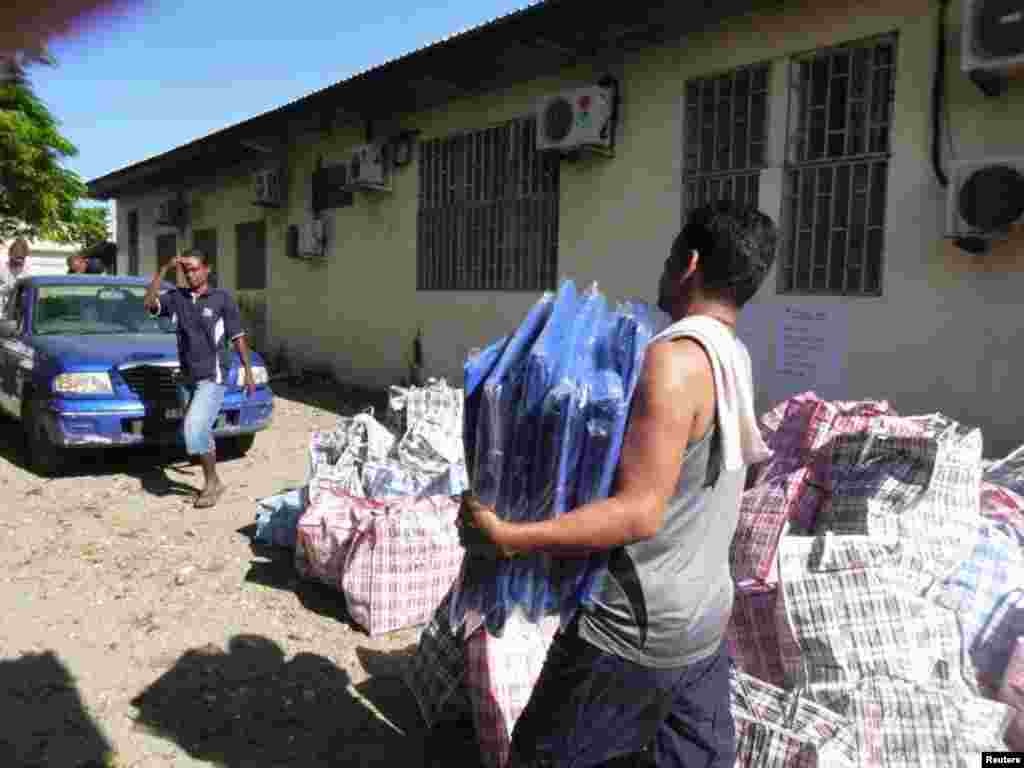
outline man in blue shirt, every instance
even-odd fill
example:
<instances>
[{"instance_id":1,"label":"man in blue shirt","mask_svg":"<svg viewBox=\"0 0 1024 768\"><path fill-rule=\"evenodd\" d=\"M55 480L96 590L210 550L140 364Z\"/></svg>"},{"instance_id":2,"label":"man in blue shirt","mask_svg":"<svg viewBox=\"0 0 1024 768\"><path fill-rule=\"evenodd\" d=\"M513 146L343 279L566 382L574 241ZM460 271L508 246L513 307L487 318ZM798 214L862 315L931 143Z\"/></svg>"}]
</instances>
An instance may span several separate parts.
<instances>
[{"instance_id":1,"label":"man in blue shirt","mask_svg":"<svg viewBox=\"0 0 1024 768\"><path fill-rule=\"evenodd\" d=\"M187 409L184 426L186 449L189 455L198 456L204 472L204 486L194 505L202 509L214 506L225 488L216 471L216 455L212 429L222 404L231 363L229 340L238 352L244 366L246 394L252 396L256 387L251 368L250 354L245 332L241 327L238 305L226 290L210 288L207 257L200 249L192 249L172 259L155 274L145 296L145 305L152 314L172 318L176 327L182 380L179 390ZM170 269L179 269L185 285L166 292L160 293L161 285Z\"/></svg>"}]
</instances>

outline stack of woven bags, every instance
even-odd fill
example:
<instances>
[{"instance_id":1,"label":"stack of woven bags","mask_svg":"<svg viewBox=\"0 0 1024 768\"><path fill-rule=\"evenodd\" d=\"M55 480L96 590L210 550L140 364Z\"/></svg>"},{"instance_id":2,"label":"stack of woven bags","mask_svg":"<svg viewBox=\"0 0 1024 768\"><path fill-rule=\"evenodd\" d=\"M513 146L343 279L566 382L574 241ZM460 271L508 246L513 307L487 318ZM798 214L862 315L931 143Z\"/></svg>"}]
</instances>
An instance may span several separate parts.
<instances>
[{"instance_id":1,"label":"stack of woven bags","mask_svg":"<svg viewBox=\"0 0 1024 768\"><path fill-rule=\"evenodd\" d=\"M752 472L731 554L737 599L728 637L736 666L733 691L742 765L897 766L981 764L981 752L1024 747L1017 707L1024 703L1024 652L1016 649L1024 628L1024 506L1020 451L993 465L982 462L982 434L941 415L901 417L885 402L826 402L808 392L784 402L763 417L763 432L774 456Z\"/></svg>"},{"instance_id":2,"label":"stack of woven bags","mask_svg":"<svg viewBox=\"0 0 1024 768\"><path fill-rule=\"evenodd\" d=\"M300 576L325 583L343 593L350 617L372 636L425 623L454 582L464 558L456 525L458 498L467 485L462 439L463 393L442 380L430 380L425 387L392 387L384 424L374 418L373 411L340 418L333 429L314 431L309 440L309 470L306 486L260 501L256 538L264 543L294 548L295 566Z\"/></svg>"}]
</instances>

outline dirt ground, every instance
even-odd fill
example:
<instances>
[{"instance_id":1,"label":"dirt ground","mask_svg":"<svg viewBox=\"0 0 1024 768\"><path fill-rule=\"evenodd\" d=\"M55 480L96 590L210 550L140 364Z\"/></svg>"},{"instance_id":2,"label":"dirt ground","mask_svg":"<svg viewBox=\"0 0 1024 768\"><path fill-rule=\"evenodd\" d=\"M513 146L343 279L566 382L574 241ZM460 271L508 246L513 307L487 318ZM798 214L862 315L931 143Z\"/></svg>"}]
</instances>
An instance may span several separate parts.
<instances>
[{"instance_id":1,"label":"dirt ground","mask_svg":"<svg viewBox=\"0 0 1024 768\"><path fill-rule=\"evenodd\" d=\"M343 597L327 588L297 580L288 551L264 548L252 541L257 499L302 484L309 433L372 401L374 396L320 384L279 382L273 427L259 435L249 455L221 462L228 490L214 510L193 509L192 497L202 473L183 456L151 451L84 453L62 477L44 480L24 467L19 424L0 419L0 767L191 767L475 765L479 760L466 722L426 732L401 673L418 637L414 628L371 639L347 618Z\"/></svg>"}]
</instances>

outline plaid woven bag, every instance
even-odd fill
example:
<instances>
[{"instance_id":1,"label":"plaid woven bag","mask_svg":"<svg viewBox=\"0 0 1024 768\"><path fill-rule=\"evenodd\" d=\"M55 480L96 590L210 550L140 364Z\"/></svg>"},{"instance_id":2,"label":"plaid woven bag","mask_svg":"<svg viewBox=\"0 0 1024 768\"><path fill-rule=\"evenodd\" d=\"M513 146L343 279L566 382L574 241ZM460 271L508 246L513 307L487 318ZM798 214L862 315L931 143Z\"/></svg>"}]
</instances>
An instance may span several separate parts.
<instances>
[{"instance_id":1,"label":"plaid woven bag","mask_svg":"<svg viewBox=\"0 0 1024 768\"><path fill-rule=\"evenodd\" d=\"M404 671L403 679L416 701L424 721L429 729L453 712L470 712L470 703L462 684L466 668L465 638L462 629L455 631L448 620L451 596L450 591L433 612L429 621L420 633L416 651Z\"/></svg>"},{"instance_id":2,"label":"plaid woven bag","mask_svg":"<svg viewBox=\"0 0 1024 768\"><path fill-rule=\"evenodd\" d=\"M494 637L482 626L473 633L466 643L466 671L464 679L471 704L483 762L489 768L504 768L508 765L512 730L528 702L544 664L549 649L559 625L559 616L547 617L538 624L529 623L520 611L515 609L507 620L501 638Z\"/></svg>"},{"instance_id":3,"label":"plaid woven bag","mask_svg":"<svg viewBox=\"0 0 1024 768\"><path fill-rule=\"evenodd\" d=\"M982 765L981 752L1004 750L1004 738L1011 714L1010 709L1003 704L979 698L961 690L952 691L889 677L881 676L862 680L856 685L819 690L817 698L824 705L848 718L852 723L860 758L859 764L868 768L915 768L919 766L939 766L955 768L966 765Z\"/></svg>"},{"instance_id":4,"label":"plaid woven bag","mask_svg":"<svg viewBox=\"0 0 1024 768\"><path fill-rule=\"evenodd\" d=\"M733 669L731 680L732 713L736 724L737 768L855 768L859 763L851 722L796 692L788 692Z\"/></svg>"},{"instance_id":5,"label":"plaid woven bag","mask_svg":"<svg viewBox=\"0 0 1024 768\"><path fill-rule=\"evenodd\" d=\"M961 636L955 615L915 595L906 585L908 579L901 566L901 543L856 536L843 537L830 535L815 537L785 537L779 547L780 603L779 631L784 670L791 687L807 688L813 695L818 686L850 685L878 675L928 683L961 672ZM799 648L797 659L787 648Z\"/></svg>"},{"instance_id":6,"label":"plaid woven bag","mask_svg":"<svg viewBox=\"0 0 1024 768\"><path fill-rule=\"evenodd\" d=\"M736 586L733 611L727 628L726 637L731 655L738 669L751 676L778 686L786 684L781 658L778 632L775 618L778 593L777 587Z\"/></svg>"},{"instance_id":7,"label":"plaid woven bag","mask_svg":"<svg viewBox=\"0 0 1024 768\"><path fill-rule=\"evenodd\" d=\"M458 505L450 496L388 499L353 499L351 538L338 579L339 586L345 597L350 616L372 636L427 622L458 576L464 554L459 539L456 524Z\"/></svg>"}]
</instances>

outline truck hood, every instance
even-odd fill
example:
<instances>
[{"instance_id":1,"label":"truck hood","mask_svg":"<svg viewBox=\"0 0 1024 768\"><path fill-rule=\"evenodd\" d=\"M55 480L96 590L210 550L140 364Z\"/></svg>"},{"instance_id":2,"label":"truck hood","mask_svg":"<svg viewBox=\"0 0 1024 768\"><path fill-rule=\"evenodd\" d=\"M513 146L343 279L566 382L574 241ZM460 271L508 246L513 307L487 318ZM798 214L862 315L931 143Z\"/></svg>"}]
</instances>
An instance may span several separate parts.
<instances>
[{"instance_id":1,"label":"truck hood","mask_svg":"<svg viewBox=\"0 0 1024 768\"><path fill-rule=\"evenodd\" d=\"M62 335L35 337L31 344L64 369L92 369L116 367L127 362L164 362L177 359L177 344L175 334L131 334L78 336Z\"/></svg>"}]
</instances>

